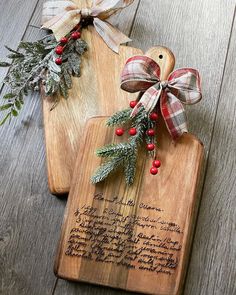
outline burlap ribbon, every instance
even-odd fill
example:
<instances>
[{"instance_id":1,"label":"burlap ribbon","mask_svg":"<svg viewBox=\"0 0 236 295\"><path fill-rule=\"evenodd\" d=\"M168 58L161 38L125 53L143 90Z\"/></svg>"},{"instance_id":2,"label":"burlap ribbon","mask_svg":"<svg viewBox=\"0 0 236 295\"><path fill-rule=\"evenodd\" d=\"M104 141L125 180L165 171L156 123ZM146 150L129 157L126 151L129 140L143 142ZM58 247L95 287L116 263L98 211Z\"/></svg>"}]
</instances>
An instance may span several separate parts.
<instances>
[{"instance_id":1,"label":"burlap ribbon","mask_svg":"<svg viewBox=\"0 0 236 295\"><path fill-rule=\"evenodd\" d=\"M93 23L95 28L97 32L103 39L108 46L114 51L118 53L119 49L119 45L130 41L132 40L125 35L116 28L106 21L107 18L121 10L131 4L135 0L93 0L93 4L91 8L87 8L81 9L72 1L62 0L45 0L43 11L43 28L46 28L52 30L55 36L58 41L63 37L67 35L76 25L80 23L81 19L89 17L93 18Z\"/></svg>"},{"instance_id":2,"label":"burlap ribbon","mask_svg":"<svg viewBox=\"0 0 236 295\"><path fill-rule=\"evenodd\" d=\"M183 104L187 104L190 105L199 102L202 98L199 74L197 70L190 68L186 68L178 69L171 73L166 81L160 81L160 66L153 60L146 56L134 56L128 60L122 73L121 82L121 87L122 89L132 93L141 91L143 94L139 102L134 109L131 116L135 116L137 113L140 106L144 106L145 110L149 113L156 107L159 100L160 100L160 106L161 112L169 132L174 140L180 137L183 133L187 132L187 121Z\"/></svg>"}]
</instances>

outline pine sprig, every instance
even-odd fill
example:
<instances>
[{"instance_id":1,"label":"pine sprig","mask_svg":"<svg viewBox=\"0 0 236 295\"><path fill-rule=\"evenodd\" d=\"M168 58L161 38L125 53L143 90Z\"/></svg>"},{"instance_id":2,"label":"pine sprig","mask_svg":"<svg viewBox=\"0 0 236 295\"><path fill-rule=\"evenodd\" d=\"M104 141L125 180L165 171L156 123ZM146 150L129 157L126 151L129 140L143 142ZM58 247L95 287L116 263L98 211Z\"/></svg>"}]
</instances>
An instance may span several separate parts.
<instances>
[{"instance_id":1,"label":"pine sprig","mask_svg":"<svg viewBox=\"0 0 236 295\"><path fill-rule=\"evenodd\" d=\"M21 42L17 51L7 47L6 47L10 53L7 57L11 59L13 63L4 62L0 62L0 67L9 67L9 70L3 83L8 86L10 90L2 99L8 101L0 107L0 111L8 111L0 123L0 127L8 120L12 118L12 116L16 117L24 104L24 97L32 91L39 91L42 84L46 95L47 96L52 96L59 93L66 99L68 96L68 91L72 86L72 81L71 76L80 76L81 60L81 55L87 50L87 46L86 42L80 39L76 40L70 39L68 43L64 48L61 65L57 65L55 61L58 56L55 52L55 49L59 44L52 34L51 34L36 42Z\"/></svg>"},{"instance_id":2,"label":"pine sprig","mask_svg":"<svg viewBox=\"0 0 236 295\"><path fill-rule=\"evenodd\" d=\"M118 143L120 144L115 144L107 145L101 148L96 151L97 156L104 158L106 157L110 157L116 154L119 155L119 154L121 155L127 152L129 152L130 148L132 148L132 147L130 143Z\"/></svg>"},{"instance_id":3,"label":"pine sprig","mask_svg":"<svg viewBox=\"0 0 236 295\"><path fill-rule=\"evenodd\" d=\"M112 171L116 171L123 163L123 158L119 156L114 156L116 157L112 157L112 160L106 162L99 167L96 172L93 176L92 179L92 183L98 183L102 181L107 178Z\"/></svg>"},{"instance_id":4,"label":"pine sprig","mask_svg":"<svg viewBox=\"0 0 236 295\"><path fill-rule=\"evenodd\" d=\"M107 125L110 126L120 125L121 122L128 125L136 130L136 134L130 137L128 141L124 143L113 144L109 144L97 150L96 153L100 158L106 158L105 162L100 166L92 177L91 180L94 184L104 180L113 172L122 167L125 177L126 183L129 185L133 184L135 178L137 161L137 155L140 147L142 143L147 143L146 134L147 130L151 127L154 127L154 122L151 121L148 115L143 107L141 107L137 115L133 118L130 117L132 110L128 109L119 112L114 115L108 120ZM154 139L149 139L153 142L154 142Z\"/></svg>"},{"instance_id":5,"label":"pine sprig","mask_svg":"<svg viewBox=\"0 0 236 295\"><path fill-rule=\"evenodd\" d=\"M132 109L128 108L130 109L127 109L120 111L116 113L108 119L107 124L107 126L114 126L123 124L127 122L128 121L129 121L131 113L132 113Z\"/></svg>"}]
</instances>

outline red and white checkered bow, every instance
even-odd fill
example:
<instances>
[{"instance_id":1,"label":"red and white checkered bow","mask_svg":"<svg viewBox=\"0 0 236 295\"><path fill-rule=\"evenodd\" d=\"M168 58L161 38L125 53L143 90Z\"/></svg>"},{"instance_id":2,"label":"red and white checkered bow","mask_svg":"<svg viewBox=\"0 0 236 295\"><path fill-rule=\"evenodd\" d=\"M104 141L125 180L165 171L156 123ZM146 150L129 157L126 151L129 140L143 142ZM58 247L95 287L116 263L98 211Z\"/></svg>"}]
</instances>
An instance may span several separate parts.
<instances>
[{"instance_id":1,"label":"red and white checkered bow","mask_svg":"<svg viewBox=\"0 0 236 295\"><path fill-rule=\"evenodd\" d=\"M146 56L134 56L127 61L121 76L121 88L126 91L133 93L138 91L144 92L140 100L132 112L131 116L135 116L142 105L149 114L156 106L160 99L160 109L169 132L174 140L180 137L183 133L187 132L187 121L183 104L194 104L200 101L202 97L199 72L197 70L190 68L186 68L178 69L171 73L166 81L160 81L160 67L154 60Z\"/></svg>"}]
</instances>

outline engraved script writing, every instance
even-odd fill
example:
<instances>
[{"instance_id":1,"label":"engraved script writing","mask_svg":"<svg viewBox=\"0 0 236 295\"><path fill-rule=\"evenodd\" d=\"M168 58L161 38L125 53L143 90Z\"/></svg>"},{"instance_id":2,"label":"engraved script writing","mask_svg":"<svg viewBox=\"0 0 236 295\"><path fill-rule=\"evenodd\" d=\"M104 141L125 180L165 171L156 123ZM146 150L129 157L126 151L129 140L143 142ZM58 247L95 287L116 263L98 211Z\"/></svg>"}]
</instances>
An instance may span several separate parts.
<instances>
[{"instance_id":1,"label":"engraved script writing","mask_svg":"<svg viewBox=\"0 0 236 295\"><path fill-rule=\"evenodd\" d=\"M85 205L75 211L76 225L70 232L67 249L65 254L72 257L81 257L84 259L106 263L110 263L130 269L136 269L170 275L174 272L178 265L178 253L182 247L178 238L183 232L179 225L171 221L166 220L162 217L163 209L143 203L137 204L132 200L125 201L119 197L105 198L101 192L100 194L95 194L93 206ZM132 214L132 212L139 212L140 214ZM171 232L175 238L170 237Z\"/></svg>"}]
</instances>

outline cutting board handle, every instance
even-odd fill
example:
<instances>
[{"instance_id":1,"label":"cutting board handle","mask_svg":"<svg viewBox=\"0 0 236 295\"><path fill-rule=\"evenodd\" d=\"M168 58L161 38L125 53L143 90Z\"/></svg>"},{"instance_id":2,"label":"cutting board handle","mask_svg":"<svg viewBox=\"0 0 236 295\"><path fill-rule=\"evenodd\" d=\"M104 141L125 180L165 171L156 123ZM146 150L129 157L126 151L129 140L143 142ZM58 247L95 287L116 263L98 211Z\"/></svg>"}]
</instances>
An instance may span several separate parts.
<instances>
[{"instance_id":1,"label":"cutting board handle","mask_svg":"<svg viewBox=\"0 0 236 295\"><path fill-rule=\"evenodd\" d=\"M162 80L166 80L171 72L173 71L175 64L175 57L171 50L165 47L160 46L156 46L148 50L145 55L151 58L157 62L160 67L161 71L160 79Z\"/></svg>"}]
</instances>

